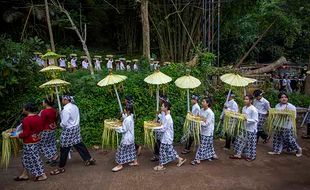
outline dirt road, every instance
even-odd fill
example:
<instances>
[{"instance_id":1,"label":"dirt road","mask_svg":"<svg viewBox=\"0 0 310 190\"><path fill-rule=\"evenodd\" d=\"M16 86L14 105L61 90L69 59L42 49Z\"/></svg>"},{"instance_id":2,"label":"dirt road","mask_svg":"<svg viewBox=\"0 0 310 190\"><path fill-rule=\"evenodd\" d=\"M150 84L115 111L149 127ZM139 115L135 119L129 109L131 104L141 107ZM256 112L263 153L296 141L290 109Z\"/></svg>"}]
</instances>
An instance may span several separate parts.
<instances>
[{"instance_id":1,"label":"dirt road","mask_svg":"<svg viewBox=\"0 0 310 190\"><path fill-rule=\"evenodd\" d=\"M257 152L257 159L253 162L247 162L244 160L230 160L228 157L230 153L222 150L224 142L218 141L215 142L216 151L220 159L216 161L208 162L203 162L198 166L189 165L194 156L194 152L185 156L189 160L186 164L180 168L176 168L176 163L172 163L168 165L166 170L161 172L155 172L152 168L157 164L149 161L152 154L149 150L143 149L142 154L139 158L140 166L134 167L125 167L123 171L116 173L110 172L114 164L115 151L92 151L92 155L98 161L96 166L85 167L77 153L73 153L73 158L68 161L67 167L65 173L57 176L49 176L48 180L43 182L35 182L31 181L23 182L16 182L12 180L22 169L19 157L14 159L7 171L1 170L0 185L0 189L43 189L47 190L51 189L92 190L103 189L101 190L136 189L145 189L149 190L154 189L179 189L214 189L218 190L227 189L256 189L263 190L267 189L274 190L297 190L310 189L310 140L297 139L304 150L304 154L300 159L290 154L284 153L279 156L273 156L267 155L267 151L271 149L271 143L267 144L258 143ZM51 171L52 167L46 167L46 171ZM181 146L177 146L178 153L181 151Z\"/></svg>"}]
</instances>

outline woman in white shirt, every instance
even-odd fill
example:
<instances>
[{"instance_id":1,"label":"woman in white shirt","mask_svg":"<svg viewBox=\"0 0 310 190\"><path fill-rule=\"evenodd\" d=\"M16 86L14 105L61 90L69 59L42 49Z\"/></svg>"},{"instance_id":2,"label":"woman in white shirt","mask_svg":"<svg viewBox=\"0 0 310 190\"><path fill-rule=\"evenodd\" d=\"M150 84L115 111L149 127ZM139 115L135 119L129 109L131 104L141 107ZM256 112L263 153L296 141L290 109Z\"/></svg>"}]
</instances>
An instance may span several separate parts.
<instances>
[{"instance_id":1,"label":"woman in white shirt","mask_svg":"<svg viewBox=\"0 0 310 190\"><path fill-rule=\"evenodd\" d=\"M201 164L200 163L201 160L207 160L211 161L213 159L217 159L217 156L214 149L213 142L214 125L215 121L214 112L210 109L211 105L211 103L209 99L205 97L205 98L202 99L202 108L199 115L203 118L203 121L201 121L201 130L200 135L201 135L199 148L198 149L196 153L195 159L190 163L193 165Z\"/></svg>"},{"instance_id":2,"label":"woman in white shirt","mask_svg":"<svg viewBox=\"0 0 310 190\"><path fill-rule=\"evenodd\" d=\"M165 114L165 119L163 120L163 124L161 129L157 130L162 132L161 143L159 153L159 165L155 167L154 168L155 171L161 171L167 169L163 166L166 164L177 159L178 159L178 163L177 166L179 167L183 165L186 161L186 159L184 158L179 157L173 146L174 131L172 118L170 114L170 108L171 106L169 102L164 102L161 109Z\"/></svg>"},{"instance_id":3,"label":"woman in white shirt","mask_svg":"<svg viewBox=\"0 0 310 190\"><path fill-rule=\"evenodd\" d=\"M244 103L245 105L242 110L242 113L246 115L245 127L245 131L243 136L237 136L237 137L234 143L234 150L235 154L229 157L232 159L241 159L241 156L243 152L247 158L244 158L248 161L252 161L256 159L256 135L257 131L258 115L257 109L252 105L253 100L253 96L251 95L246 95L244 98Z\"/></svg>"},{"instance_id":4,"label":"woman in white shirt","mask_svg":"<svg viewBox=\"0 0 310 190\"><path fill-rule=\"evenodd\" d=\"M121 128L116 129L117 132L122 134L122 139L120 144L117 150L115 160L118 165L113 168L112 171L115 172L119 171L123 169L123 164L129 163L129 166L136 166L138 165L136 152L134 140L134 121L132 113L133 113L133 106L131 105L127 105L125 109L126 111L126 117L124 120Z\"/></svg>"},{"instance_id":5,"label":"woman in white shirt","mask_svg":"<svg viewBox=\"0 0 310 190\"><path fill-rule=\"evenodd\" d=\"M273 155L279 155L282 151L283 149L287 149L289 152L293 151L297 152L296 153L297 158L302 156L302 149L297 143L293 133L293 122L290 118L282 127L281 125L281 129L274 132L273 141L273 150L272 152L268 152L268 154ZM290 103L288 103L288 95L283 92L278 95L278 97L280 101L281 102L274 107L278 110L291 110L295 112L296 115L296 107Z\"/></svg>"}]
</instances>

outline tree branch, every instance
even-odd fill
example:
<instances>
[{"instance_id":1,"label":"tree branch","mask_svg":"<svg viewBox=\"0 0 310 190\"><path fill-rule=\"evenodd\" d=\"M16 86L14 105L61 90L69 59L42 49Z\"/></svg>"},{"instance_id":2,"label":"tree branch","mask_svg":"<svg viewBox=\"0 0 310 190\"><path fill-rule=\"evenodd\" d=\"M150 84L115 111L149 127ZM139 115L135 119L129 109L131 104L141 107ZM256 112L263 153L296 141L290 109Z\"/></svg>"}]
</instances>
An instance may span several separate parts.
<instances>
[{"instance_id":1,"label":"tree branch","mask_svg":"<svg viewBox=\"0 0 310 190\"><path fill-rule=\"evenodd\" d=\"M183 12L186 7L191 4L191 1L187 3L180 11L178 10L174 12L168 14L165 18L166 19L168 19L171 15L175 15L174 14Z\"/></svg>"}]
</instances>

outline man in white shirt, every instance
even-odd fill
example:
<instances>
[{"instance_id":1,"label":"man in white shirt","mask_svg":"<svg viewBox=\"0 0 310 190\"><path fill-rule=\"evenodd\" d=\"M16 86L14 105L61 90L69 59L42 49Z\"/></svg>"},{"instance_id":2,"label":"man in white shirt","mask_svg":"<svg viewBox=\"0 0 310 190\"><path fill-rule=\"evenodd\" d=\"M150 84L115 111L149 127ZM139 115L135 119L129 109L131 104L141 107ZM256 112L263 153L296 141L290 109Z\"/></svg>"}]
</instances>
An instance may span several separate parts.
<instances>
[{"instance_id":1,"label":"man in white shirt","mask_svg":"<svg viewBox=\"0 0 310 190\"><path fill-rule=\"evenodd\" d=\"M264 128L265 123L267 118L269 109L270 109L270 102L263 97L263 92L260 90L255 90L253 94L255 98L254 103L253 101L253 106L256 107L256 108L258 112L258 122L257 126L258 130L257 135L257 142L259 141L259 137L260 137L264 140L263 143L267 143L268 141L268 135L265 133Z\"/></svg>"},{"instance_id":2,"label":"man in white shirt","mask_svg":"<svg viewBox=\"0 0 310 190\"><path fill-rule=\"evenodd\" d=\"M74 101L72 96L63 96L62 101L64 107L60 115L61 117L61 121L60 125L63 129L61 135L61 143L60 156L59 167L51 172L50 174L53 175L57 175L65 172L65 167L67 160L69 152L72 147L73 146L77 151L85 162L85 166L94 165L96 161L92 158L85 145L82 141L80 131L80 116L78 107L74 104Z\"/></svg>"}]
</instances>

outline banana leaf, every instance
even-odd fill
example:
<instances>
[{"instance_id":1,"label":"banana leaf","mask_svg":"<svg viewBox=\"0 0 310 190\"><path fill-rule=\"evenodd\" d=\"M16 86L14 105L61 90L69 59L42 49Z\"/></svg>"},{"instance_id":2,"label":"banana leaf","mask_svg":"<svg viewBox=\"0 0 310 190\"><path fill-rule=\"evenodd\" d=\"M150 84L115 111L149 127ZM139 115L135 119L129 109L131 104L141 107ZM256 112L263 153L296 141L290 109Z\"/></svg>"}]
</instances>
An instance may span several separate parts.
<instances>
[{"instance_id":1,"label":"banana leaf","mask_svg":"<svg viewBox=\"0 0 310 190\"><path fill-rule=\"evenodd\" d=\"M223 134L226 134L231 137L245 137L245 128L246 116L243 114L230 111L225 111L224 119L223 124Z\"/></svg>"},{"instance_id":2,"label":"banana leaf","mask_svg":"<svg viewBox=\"0 0 310 190\"><path fill-rule=\"evenodd\" d=\"M152 121L144 121L144 143L147 147L148 148L152 151L154 151L155 137L154 132L155 134L155 129L160 127L161 126L160 123L159 123Z\"/></svg>"},{"instance_id":3,"label":"banana leaf","mask_svg":"<svg viewBox=\"0 0 310 190\"><path fill-rule=\"evenodd\" d=\"M120 121L115 119L108 119L104 120L104 125L102 137L102 149L106 148L115 149L116 149L119 144L119 136L115 129L121 127L121 125L122 125Z\"/></svg>"},{"instance_id":4,"label":"banana leaf","mask_svg":"<svg viewBox=\"0 0 310 190\"><path fill-rule=\"evenodd\" d=\"M12 154L12 150L14 155L14 156L18 156L17 155L20 149L19 140L16 138L11 138L11 134L12 130L10 129L7 130L2 132L2 147L1 162L1 166L5 168L6 169L8 168Z\"/></svg>"},{"instance_id":5,"label":"banana leaf","mask_svg":"<svg viewBox=\"0 0 310 190\"><path fill-rule=\"evenodd\" d=\"M269 113L266 126L265 125L266 132L270 135L274 132L279 131L285 126L289 124L289 122L292 122L292 127L293 133L295 137L297 136L296 125L296 115L295 111L286 109L282 110L279 110L275 108L271 108L270 110L269 108Z\"/></svg>"},{"instance_id":6,"label":"banana leaf","mask_svg":"<svg viewBox=\"0 0 310 190\"><path fill-rule=\"evenodd\" d=\"M185 120L183 127L183 136L181 140L181 142L185 142L192 136L194 140L194 147L196 147L196 145L200 144L200 134L201 126L200 121L201 123L201 117L197 116L195 116L191 113L188 113Z\"/></svg>"}]
</instances>

